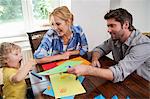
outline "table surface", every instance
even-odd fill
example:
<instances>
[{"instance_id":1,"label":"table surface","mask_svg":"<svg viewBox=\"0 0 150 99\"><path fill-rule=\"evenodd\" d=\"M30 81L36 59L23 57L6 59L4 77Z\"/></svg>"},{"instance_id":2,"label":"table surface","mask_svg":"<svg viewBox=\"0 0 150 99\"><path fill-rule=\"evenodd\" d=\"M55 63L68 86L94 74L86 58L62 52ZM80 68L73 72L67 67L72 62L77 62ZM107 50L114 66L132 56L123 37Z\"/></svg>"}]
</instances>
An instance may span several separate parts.
<instances>
[{"instance_id":1,"label":"table surface","mask_svg":"<svg viewBox=\"0 0 150 99\"><path fill-rule=\"evenodd\" d=\"M114 83L110 81L105 80L98 77L88 76L86 76L82 84L84 87L86 91L86 93L78 95L75 96L75 99L92 99L96 96L101 94L107 99L109 99L113 97L111 96L117 95L119 99L125 99L128 95L130 98L131 99L150 99L150 85L149 81L146 80L139 76L138 76L135 72L130 75L122 82ZM107 68L115 63L114 61L107 57L102 57L100 60L100 62L102 66L102 68ZM48 99L50 98L54 99L54 97L43 95L46 98L44 99ZM36 86L35 84L34 88Z\"/></svg>"}]
</instances>

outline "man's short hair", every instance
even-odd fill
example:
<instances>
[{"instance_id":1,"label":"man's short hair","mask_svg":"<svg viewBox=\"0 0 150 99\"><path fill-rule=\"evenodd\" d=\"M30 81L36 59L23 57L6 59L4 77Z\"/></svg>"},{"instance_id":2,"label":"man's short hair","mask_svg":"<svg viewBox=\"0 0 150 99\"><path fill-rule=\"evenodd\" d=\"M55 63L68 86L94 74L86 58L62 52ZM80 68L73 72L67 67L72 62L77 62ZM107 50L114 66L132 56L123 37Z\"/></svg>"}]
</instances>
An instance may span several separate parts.
<instances>
[{"instance_id":1,"label":"man's short hair","mask_svg":"<svg viewBox=\"0 0 150 99\"><path fill-rule=\"evenodd\" d=\"M127 28L131 31L135 30L134 26L132 25L133 21L132 15L126 10L122 8L117 8L119 9L110 10L104 17L105 20L111 19L115 19L116 21L120 22L122 26L123 26L123 25L125 22L126 21L130 22L129 23L129 27Z\"/></svg>"}]
</instances>

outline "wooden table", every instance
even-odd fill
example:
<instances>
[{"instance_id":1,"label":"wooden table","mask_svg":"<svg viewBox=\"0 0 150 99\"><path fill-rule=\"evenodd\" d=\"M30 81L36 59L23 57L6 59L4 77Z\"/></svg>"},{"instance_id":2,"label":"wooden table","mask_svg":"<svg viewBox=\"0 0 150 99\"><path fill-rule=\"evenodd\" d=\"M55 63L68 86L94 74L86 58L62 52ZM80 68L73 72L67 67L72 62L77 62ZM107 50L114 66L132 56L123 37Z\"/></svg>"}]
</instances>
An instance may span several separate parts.
<instances>
[{"instance_id":1,"label":"wooden table","mask_svg":"<svg viewBox=\"0 0 150 99\"><path fill-rule=\"evenodd\" d=\"M132 99L149 99L150 97L150 83L146 80L139 76L135 73L132 73L131 75L126 78L123 82L115 83L101 79L101 78L89 76L84 80L83 85L87 92L85 92L87 93L82 95L78 95L74 98L92 98L100 94L102 94L108 99L110 99L113 95L117 95L119 99L125 99L127 95L128 96ZM100 61L102 65L102 67L107 68L107 67L112 65L116 63L110 59L106 57L104 57L100 59Z\"/></svg>"},{"instance_id":2,"label":"wooden table","mask_svg":"<svg viewBox=\"0 0 150 99\"><path fill-rule=\"evenodd\" d=\"M111 99L112 96L117 95L119 99L125 99L127 95L128 97L129 95L130 99L150 99L150 83L146 80L139 76L135 73L132 73L131 75L126 78L123 82L115 83L114 83L110 81L105 80L98 77L86 76L82 84L84 87L86 91L86 93L85 94L77 95L76 94L75 99L92 99L96 96L101 94L107 99ZM100 62L103 68L107 68L112 65L116 63L115 62L107 57L102 57L100 60ZM42 95L46 98L43 99L47 99L51 98L54 99L54 97L49 97L51 96Z\"/></svg>"}]
</instances>

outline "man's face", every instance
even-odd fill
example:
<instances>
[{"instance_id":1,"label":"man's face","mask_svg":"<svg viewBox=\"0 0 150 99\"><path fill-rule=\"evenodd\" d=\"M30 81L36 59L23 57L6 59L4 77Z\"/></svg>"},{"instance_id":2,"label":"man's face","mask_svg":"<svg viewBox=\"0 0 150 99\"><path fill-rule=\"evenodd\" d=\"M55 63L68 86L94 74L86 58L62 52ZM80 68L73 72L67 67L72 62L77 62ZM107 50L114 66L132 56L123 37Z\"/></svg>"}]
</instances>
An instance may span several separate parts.
<instances>
[{"instance_id":1,"label":"man's face","mask_svg":"<svg viewBox=\"0 0 150 99\"><path fill-rule=\"evenodd\" d=\"M107 20L108 32L110 33L111 37L114 41L119 40L121 40L125 32L124 33L124 29L122 25L121 27L121 23L117 21L114 20L116 19L109 19Z\"/></svg>"}]
</instances>

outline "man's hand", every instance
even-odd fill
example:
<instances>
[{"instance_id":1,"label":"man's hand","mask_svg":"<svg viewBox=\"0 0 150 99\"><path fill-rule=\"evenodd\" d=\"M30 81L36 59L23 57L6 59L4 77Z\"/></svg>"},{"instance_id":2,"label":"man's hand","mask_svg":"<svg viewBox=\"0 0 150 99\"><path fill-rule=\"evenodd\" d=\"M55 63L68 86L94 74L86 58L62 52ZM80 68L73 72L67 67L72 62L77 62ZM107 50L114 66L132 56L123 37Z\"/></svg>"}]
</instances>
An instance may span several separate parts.
<instances>
[{"instance_id":1,"label":"man's hand","mask_svg":"<svg viewBox=\"0 0 150 99\"><path fill-rule=\"evenodd\" d=\"M92 66L98 67L102 67L101 66L98 59L100 58L100 53L98 52L93 52L92 57Z\"/></svg>"},{"instance_id":2,"label":"man's hand","mask_svg":"<svg viewBox=\"0 0 150 99\"><path fill-rule=\"evenodd\" d=\"M92 59L92 66L99 67L101 67L100 62L99 63L98 59L94 59L96 60Z\"/></svg>"},{"instance_id":3,"label":"man's hand","mask_svg":"<svg viewBox=\"0 0 150 99\"><path fill-rule=\"evenodd\" d=\"M72 68L68 68L67 72L73 74L74 74L78 76L83 75L89 75L90 67L92 66L84 65L79 65L77 66L76 66Z\"/></svg>"}]
</instances>

